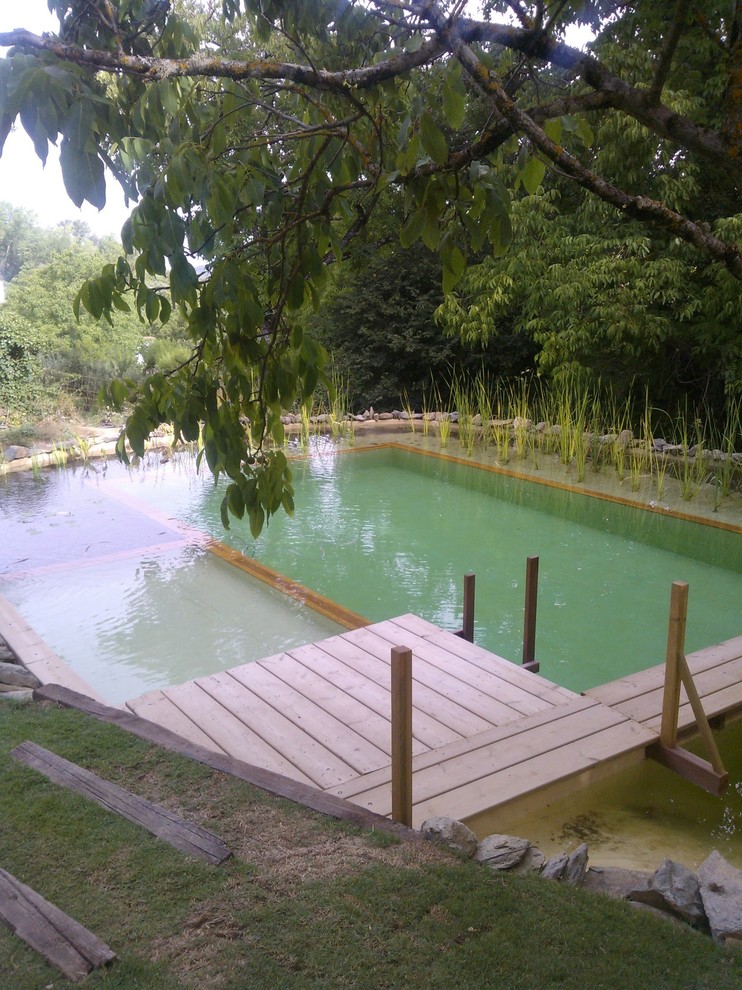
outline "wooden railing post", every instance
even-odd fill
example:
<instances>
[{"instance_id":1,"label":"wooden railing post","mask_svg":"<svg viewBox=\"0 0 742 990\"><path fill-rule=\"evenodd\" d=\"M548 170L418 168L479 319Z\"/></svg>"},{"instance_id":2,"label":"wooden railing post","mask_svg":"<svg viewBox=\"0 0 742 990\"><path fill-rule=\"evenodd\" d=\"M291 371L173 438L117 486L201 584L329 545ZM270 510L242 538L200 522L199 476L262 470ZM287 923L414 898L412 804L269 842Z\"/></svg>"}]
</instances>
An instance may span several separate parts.
<instances>
[{"instance_id":1,"label":"wooden railing post","mask_svg":"<svg viewBox=\"0 0 742 990\"><path fill-rule=\"evenodd\" d=\"M725 770L709 723L685 656L685 640L688 594L688 583L675 581L672 586L666 657L665 679L659 741L648 748L647 755L715 795L723 794L728 785L728 774ZM677 745L681 683L685 690L695 718L697 728L706 746L710 760L707 761Z\"/></svg>"},{"instance_id":2,"label":"wooden railing post","mask_svg":"<svg viewBox=\"0 0 742 990\"><path fill-rule=\"evenodd\" d=\"M526 567L525 596L523 646L522 665L533 672L538 672L540 664L535 660L536 621L537 613L539 556L531 556L527 558Z\"/></svg>"},{"instance_id":3,"label":"wooden railing post","mask_svg":"<svg viewBox=\"0 0 742 990\"><path fill-rule=\"evenodd\" d=\"M680 677L680 656L684 654L688 596L688 583L676 581L672 583L668 635L667 639L665 676L660 734L661 745L671 748L676 746L681 682Z\"/></svg>"},{"instance_id":4,"label":"wooden railing post","mask_svg":"<svg viewBox=\"0 0 742 990\"><path fill-rule=\"evenodd\" d=\"M469 572L464 575L463 598L463 607L462 638L470 642L474 643L474 618L475 596L475 573Z\"/></svg>"},{"instance_id":5,"label":"wooden railing post","mask_svg":"<svg viewBox=\"0 0 742 990\"><path fill-rule=\"evenodd\" d=\"M393 647L391 651L391 751L392 819L412 827L412 651L404 647Z\"/></svg>"}]
</instances>

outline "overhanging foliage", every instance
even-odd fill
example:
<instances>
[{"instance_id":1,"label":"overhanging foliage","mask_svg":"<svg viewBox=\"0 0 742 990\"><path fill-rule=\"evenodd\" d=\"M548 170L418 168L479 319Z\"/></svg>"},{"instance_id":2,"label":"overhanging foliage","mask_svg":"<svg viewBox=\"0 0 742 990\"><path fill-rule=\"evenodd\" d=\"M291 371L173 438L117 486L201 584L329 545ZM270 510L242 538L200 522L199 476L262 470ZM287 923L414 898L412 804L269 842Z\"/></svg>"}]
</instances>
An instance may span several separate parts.
<instances>
[{"instance_id":1,"label":"overhanging foliage","mask_svg":"<svg viewBox=\"0 0 742 990\"><path fill-rule=\"evenodd\" d=\"M154 426L168 419L182 438L194 439L202 422L206 459L213 472L231 477L224 512L248 516L255 532L277 508L292 506L290 474L283 455L263 451L264 437L282 440L281 410L310 395L323 373L324 354L303 328L305 311L319 304L329 263L342 263L349 242L394 189L403 192L402 245L421 242L440 253L446 293L458 286L473 253L504 254L511 240L511 197L534 193L554 172L629 219L690 246L699 259L742 279L742 255L734 235L742 143L742 54L737 3L654 0L629 5L613 2L486 2L477 20L466 3L401 0L362 3L333 0L232 0L174 5L146 0L48 0L61 22L58 34L39 37L21 29L0 35L0 45L13 46L0 67L0 145L18 117L43 160L50 142L61 142L63 172L71 200L103 205L105 167L115 172L135 206L123 234L123 258L81 289L78 305L107 320L131 298L143 319L167 321L176 306L189 322L192 358L171 374L152 376L141 390L121 381L110 386L108 400L136 402L125 431L136 451ZM623 122L637 139L634 151L653 166L629 175L594 147L595 125L607 115ZM655 181L664 161L707 170L714 178L714 200L678 198ZM592 53L567 46L563 32L573 24L590 24L599 36Z\"/></svg>"}]
</instances>

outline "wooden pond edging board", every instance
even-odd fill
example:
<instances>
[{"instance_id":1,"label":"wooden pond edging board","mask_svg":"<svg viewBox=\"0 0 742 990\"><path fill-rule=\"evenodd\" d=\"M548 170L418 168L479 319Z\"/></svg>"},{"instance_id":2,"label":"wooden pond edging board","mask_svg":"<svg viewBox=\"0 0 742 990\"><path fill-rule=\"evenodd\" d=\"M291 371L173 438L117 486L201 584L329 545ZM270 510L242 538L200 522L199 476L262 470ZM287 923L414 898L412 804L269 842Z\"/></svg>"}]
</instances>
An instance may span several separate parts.
<instances>
[{"instance_id":1,"label":"wooden pond edging board","mask_svg":"<svg viewBox=\"0 0 742 990\"><path fill-rule=\"evenodd\" d=\"M221 839L202 827L186 821L166 808L141 798L121 787L97 776L91 772L30 741L26 741L11 751L11 756L17 761L38 771L55 783L61 785L140 826L185 854L197 857L218 866L231 856L231 851Z\"/></svg>"},{"instance_id":2,"label":"wooden pond edging board","mask_svg":"<svg viewBox=\"0 0 742 990\"><path fill-rule=\"evenodd\" d=\"M86 681L74 672L51 648L26 621L20 613L7 599L0 595L0 635L21 664L38 678L41 684L60 682L77 691L101 701L103 700Z\"/></svg>"},{"instance_id":3,"label":"wooden pond edging board","mask_svg":"<svg viewBox=\"0 0 742 990\"><path fill-rule=\"evenodd\" d=\"M0 869L0 917L14 933L72 981L79 981L94 969L111 964L116 958L115 953L93 933L4 870Z\"/></svg>"}]
</instances>

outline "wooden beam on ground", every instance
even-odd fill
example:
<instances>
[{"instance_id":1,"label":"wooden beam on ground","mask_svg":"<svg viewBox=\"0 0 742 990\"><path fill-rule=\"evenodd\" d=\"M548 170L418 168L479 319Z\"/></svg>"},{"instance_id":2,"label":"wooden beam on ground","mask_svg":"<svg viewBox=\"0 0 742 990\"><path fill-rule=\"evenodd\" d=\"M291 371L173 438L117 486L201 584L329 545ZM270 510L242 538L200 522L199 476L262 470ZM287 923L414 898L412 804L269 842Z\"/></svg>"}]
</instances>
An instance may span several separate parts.
<instances>
[{"instance_id":1,"label":"wooden beam on ground","mask_svg":"<svg viewBox=\"0 0 742 990\"><path fill-rule=\"evenodd\" d=\"M13 932L42 956L49 963L57 968L69 979L75 982L83 978L94 969L111 964L116 958L115 953L91 932L10 874L0 868L0 917Z\"/></svg>"},{"instance_id":2,"label":"wooden beam on ground","mask_svg":"<svg viewBox=\"0 0 742 990\"><path fill-rule=\"evenodd\" d=\"M365 828L386 831L408 840L423 840L421 833L338 797L323 792L318 789L287 777L244 762L226 754L216 752L186 740L172 731L124 710L113 708L59 685L46 685L34 691L34 699L52 702L81 711L104 722L115 725L142 739L240 779L269 793L295 802L327 816Z\"/></svg>"},{"instance_id":3,"label":"wooden beam on ground","mask_svg":"<svg viewBox=\"0 0 742 990\"><path fill-rule=\"evenodd\" d=\"M393 647L391 653L391 753L392 819L408 826L412 824L412 650L402 647Z\"/></svg>"},{"instance_id":4,"label":"wooden beam on ground","mask_svg":"<svg viewBox=\"0 0 742 990\"><path fill-rule=\"evenodd\" d=\"M221 839L202 827L187 821L160 805L150 802L27 740L10 753L14 759L40 772L50 780L79 794L86 798L140 826L180 851L218 865L230 857L231 851Z\"/></svg>"}]
</instances>

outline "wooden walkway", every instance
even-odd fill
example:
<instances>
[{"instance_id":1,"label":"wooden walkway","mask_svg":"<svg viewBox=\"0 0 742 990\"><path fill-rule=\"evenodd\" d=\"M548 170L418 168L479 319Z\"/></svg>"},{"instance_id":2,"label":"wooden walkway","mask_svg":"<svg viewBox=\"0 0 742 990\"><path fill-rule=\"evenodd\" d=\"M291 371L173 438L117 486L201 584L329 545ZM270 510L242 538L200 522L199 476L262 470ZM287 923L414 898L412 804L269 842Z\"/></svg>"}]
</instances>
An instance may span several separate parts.
<instances>
[{"instance_id":1,"label":"wooden walkway","mask_svg":"<svg viewBox=\"0 0 742 990\"><path fill-rule=\"evenodd\" d=\"M471 821L484 812L523 813L644 759L647 748L658 741L664 664L579 696L412 615L404 615L212 676L142 696L127 703L129 710L204 746L288 776L385 816L391 813L390 647L403 645L413 651L413 823L417 828L424 819L441 813ZM738 638L687 657L710 716L742 714L742 639ZM681 708L681 728L690 729L688 704Z\"/></svg>"},{"instance_id":2,"label":"wooden walkway","mask_svg":"<svg viewBox=\"0 0 742 990\"><path fill-rule=\"evenodd\" d=\"M470 821L496 810L502 821L528 813L553 800L643 760L659 738L665 664L624 677L578 695L410 614L356 629L262 660L129 700L124 708L207 750L288 778L302 788L316 788L332 800L339 798L386 817L391 813L391 648L398 645L413 650L413 825L439 813ZM715 725L742 715L742 636L686 656L706 713ZM47 684L57 682L92 696L9 604L0 599L0 630L21 660ZM693 735L694 715L682 690L679 724L681 735Z\"/></svg>"}]
</instances>

